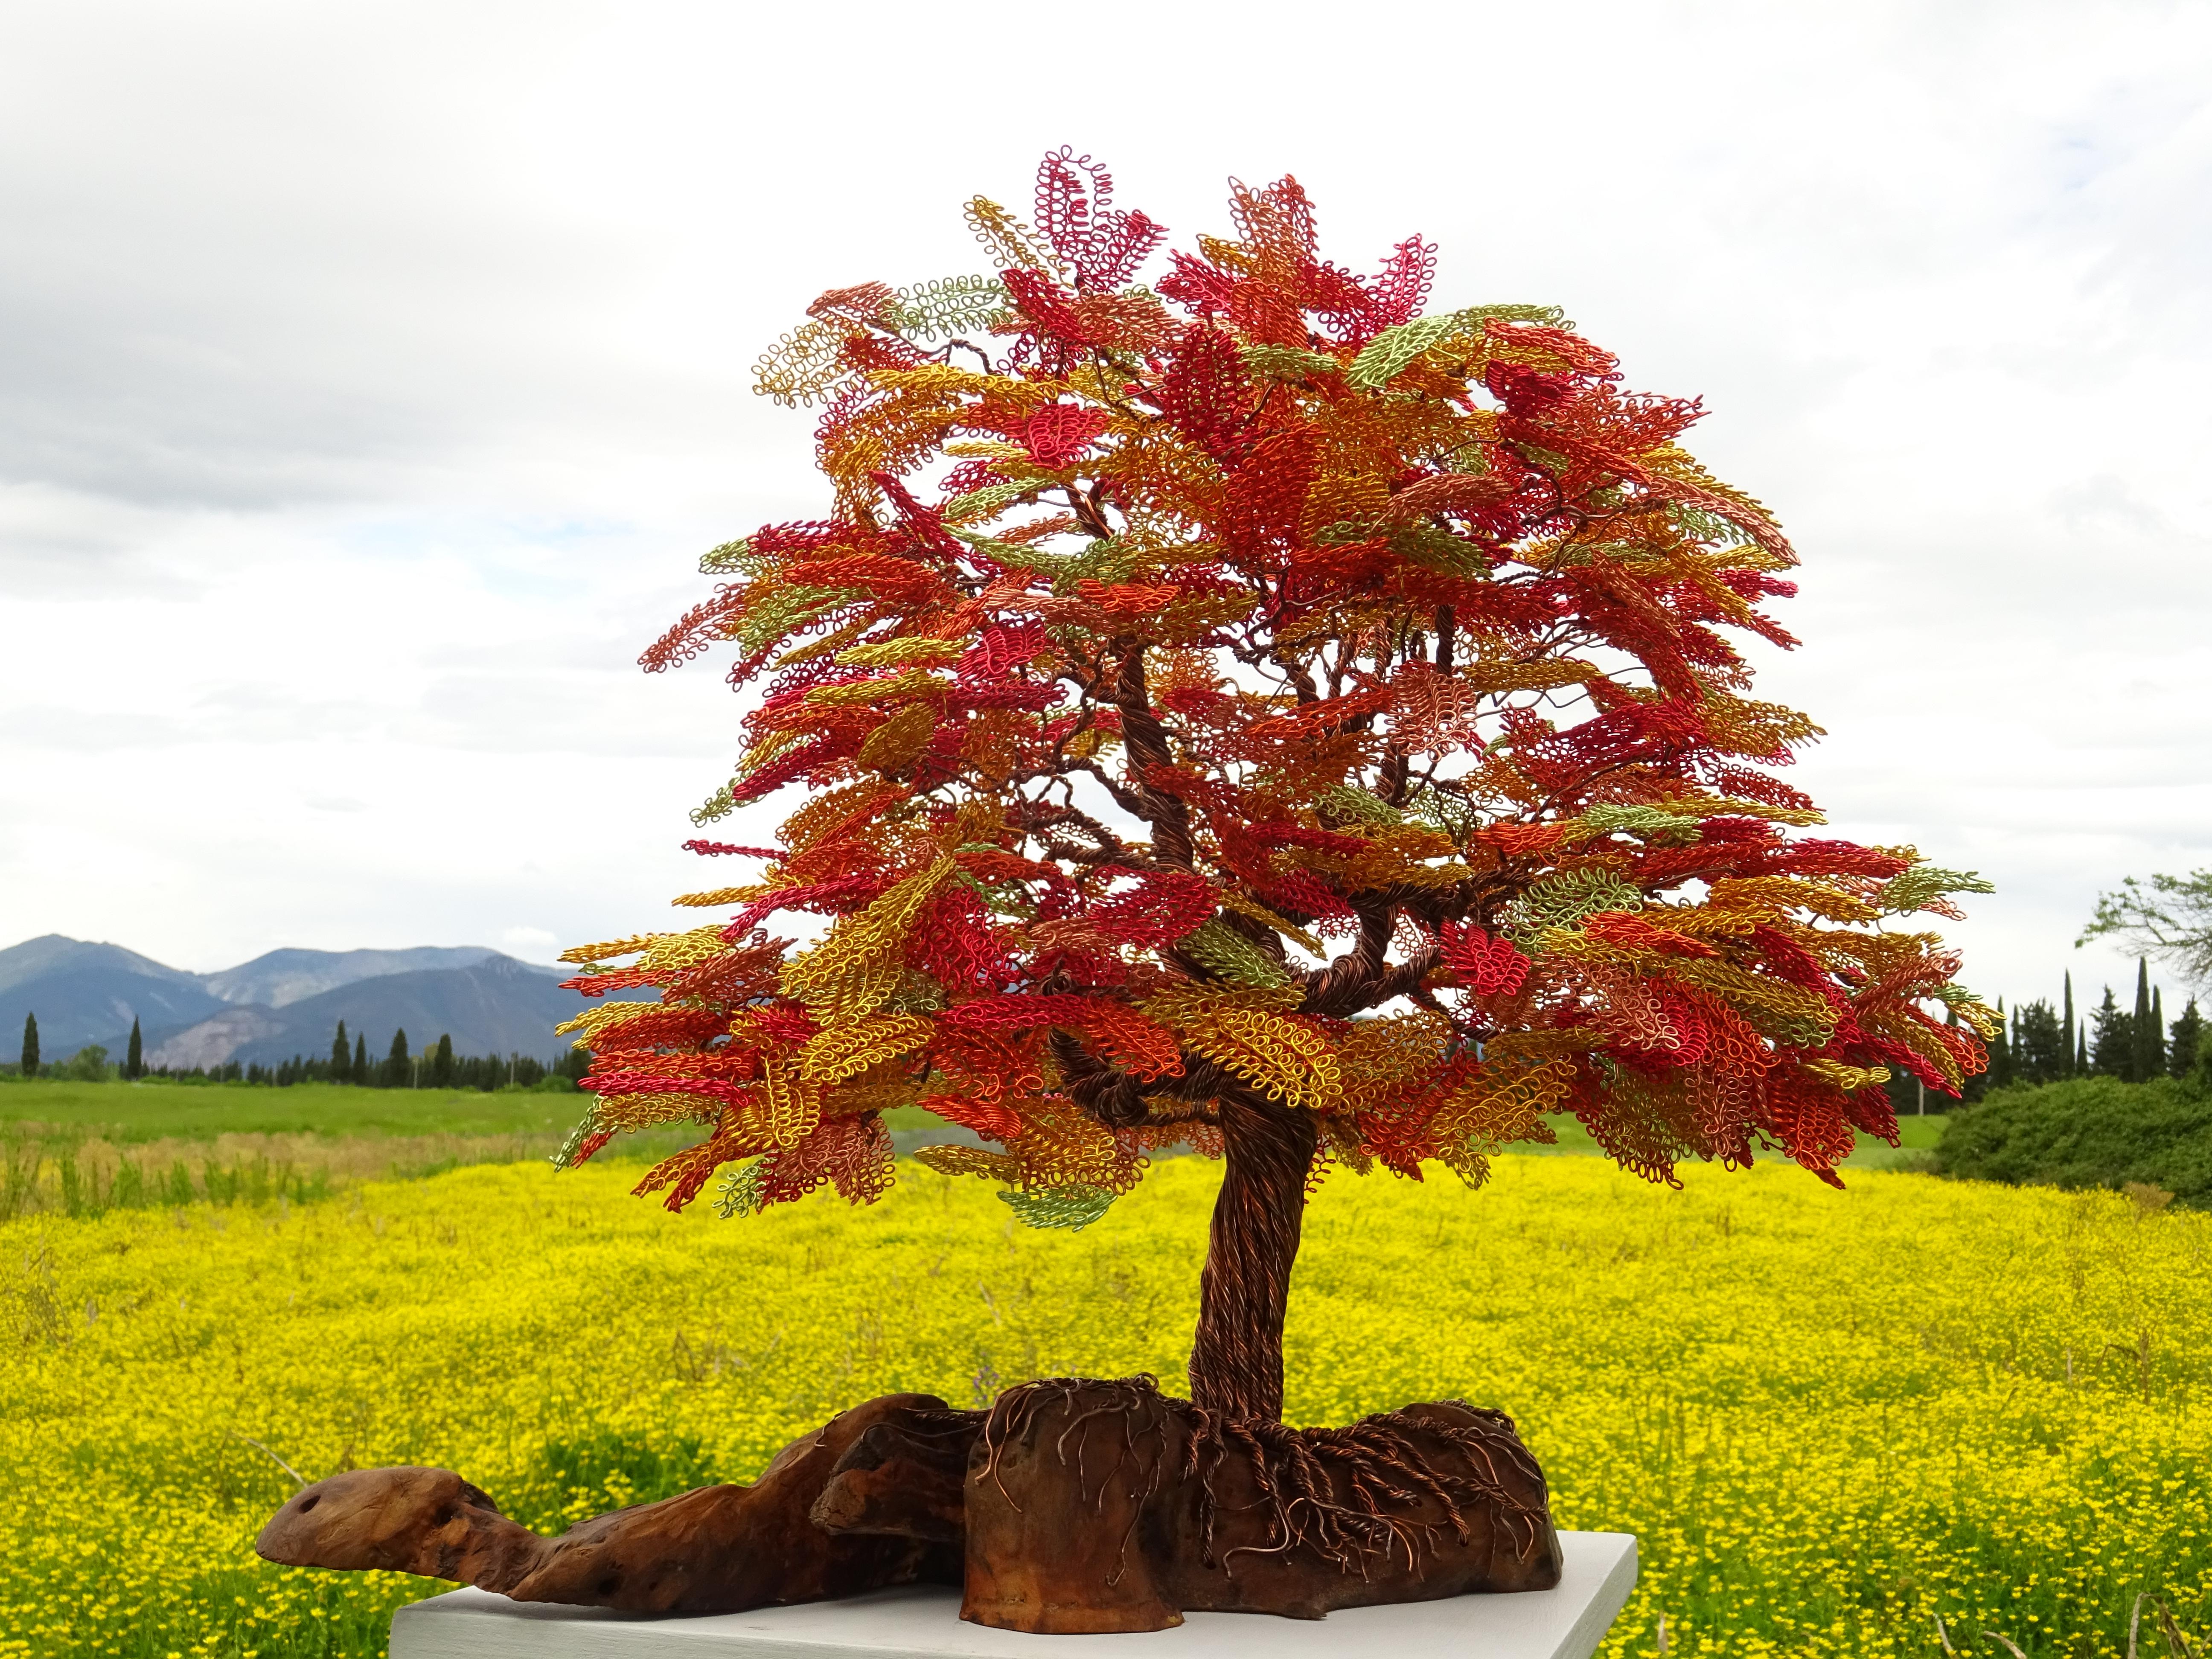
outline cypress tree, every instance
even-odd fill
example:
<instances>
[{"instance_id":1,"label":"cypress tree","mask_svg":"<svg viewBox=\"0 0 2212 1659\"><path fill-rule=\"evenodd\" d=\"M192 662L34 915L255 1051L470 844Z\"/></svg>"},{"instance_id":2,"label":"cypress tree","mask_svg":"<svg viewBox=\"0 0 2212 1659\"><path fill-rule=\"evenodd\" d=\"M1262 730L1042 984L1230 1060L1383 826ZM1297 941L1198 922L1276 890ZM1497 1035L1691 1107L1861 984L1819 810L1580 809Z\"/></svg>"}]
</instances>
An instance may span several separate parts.
<instances>
[{"instance_id":1,"label":"cypress tree","mask_svg":"<svg viewBox=\"0 0 2212 1659\"><path fill-rule=\"evenodd\" d=\"M450 1034L441 1034L434 1053L431 1064L431 1080L434 1086L446 1088L453 1086L454 1080L454 1054Z\"/></svg>"},{"instance_id":2,"label":"cypress tree","mask_svg":"<svg viewBox=\"0 0 2212 1659\"><path fill-rule=\"evenodd\" d=\"M369 1065L366 1050L365 1034L356 1034L351 1065L350 1081L359 1085L368 1085L371 1080Z\"/></svg>"},{"instance_id":3,"label":"cypress tree","mask_svg":"<svg viewBox=\"0 0 2212 1659\"><path fill-rule=\"evenodd\" d=\"M34 1013L27 1013L21 1046L20 1067L21 1074L27 1079L38 1076L40 1066L40 1054L38 1030Z\"/></svg>"},{"instance_id":4,"label":"cypress tree","mask_svg":"<svg viewBox=\"0 0 2212 1659\"><path fill-rule=\"evenodd\" d=\"M2192 997L2172 1024L2168 1044L2167 1067L2169 1074L2177 1079L2186 1076L2194 1064L2200 1047L2203 1022Z\"/></svg>"},{"instance_id":5,"label":"cypress tree","mask_svg":"<svg viewBox=\"0 0 2212 1659\"><path fill-rule=\"evenodd\" d=\"M124 1074L126 1079L134 1080L143 1075L143 1043L139 1018L135 1016L128 1040Z\"/></svg>"},{"instance_id":6,"label":"cypress tree","mask_svg":"<svg viewBox=\"0 0 2212 1659\"><path fill-rule=\"evenodd\" d=\"M2153 1054L2162 1047L2162 1031L2153 1030L2154 1012L2146 959L2139 957L2137 986L2130 1024L2127 1081L2144 1082L2155 1073Z\"/></svg>"},{"instance_id":7,"label":"cypress tree","mask_svg":"<svg viewBox=\"0 0 2212 1659\"><path fill-rule=\"evenodd\" d=\"M349 1041L345 1023L341 1018L337 1023L330 1059L330 1073L331 1081L341 1083L349 1080L353 1046Z\"/></svg>"},{"instance_id":8,"label":"cypress tree","mask_svg":"<svg viewBox=\"0 0 2212 1659\"><path fill-rule=\"evenodd\" d=\"M2152 993L2152 1005L2148 1028L2149 1038L2142 1078L2145 1082L2166 1071L2167 1042L2166 1029L2162 1010L2162 989L2154 987Z\"/></svg>"},{"instance_id":9,"label":"cypress tree","mask_svg":"<svg viewBox=\"0 0 2212 1659\"><path fill-rule=\"evenodd\" d=\"M2089 1066L2086 1031L2076 1033L2077 1044L2072 1065L2072 1075L2087 1075Z\"/></svg>"},{"instance_id":10,"label":"cypress tree","mask_svg":"<svg viewBox=\"0 0 2212 1659\"><path fill-rule=\"evenodd\" d=\"M2012 1059L2019 1079L2033 1085L2050 1084L2065 1077L2071 1069L2072 1054L2062 1033L2059 1017L2047 1000L2038 999L2014 1010L2014 1040Z\"/></svg>"},{"instance_id":11,"label":"cypress tree","mask_svg":"<svg viewBox=\"0 0 2212 1659\"><path fill-rule=\"evenodd\" d=\"M1989 1062L1984 1081L1986 1088L2003 1088L2015 1080L2017 1063L2014 1045L2011 1040L2013 1022L2008 1019L2002 996L1998 1001L1999 1029L1988 1045Z\"/></svg>"},{"instance_id":12,"label":"cypress tree","mask_svg":"<svg viewBox=\"0 0 2212 1659\"><path fill-rule=\"evenodd\" d=\"M2069 970L2064 975L2063 1010L2062 1029L2062 1071L2068 1075L2075 1074L2085 1068L2075 1064L2081 1035L2076 1024Z\"/></svg>"},{"instance_id":13,"label":"cypress tree","mask_svg":"<svg viewBox=\"0 0 2212 1659\"><path fill-rule=\"evenodd\" d=\"M410 1056L404 1028L397 1029L388 1055L384 1064L384 1087L404 1087L409 1081L408 1073Z\"/></svg>"},{"instance_id":14,"label":"cypress tree","mask_svg":"<svg viewBox=\"0 0 2212 1659\"><path fill-rule=\"evenodd\" d=\"M2092 1032L2090 1062L2095 1073L2127 1080L2132 1072L2135 1058L2133 1018L2119 1008L2111 987L2106 986L2102 1004L2094 1011L2088 1023Z\"/></svg>"}]
</instances>

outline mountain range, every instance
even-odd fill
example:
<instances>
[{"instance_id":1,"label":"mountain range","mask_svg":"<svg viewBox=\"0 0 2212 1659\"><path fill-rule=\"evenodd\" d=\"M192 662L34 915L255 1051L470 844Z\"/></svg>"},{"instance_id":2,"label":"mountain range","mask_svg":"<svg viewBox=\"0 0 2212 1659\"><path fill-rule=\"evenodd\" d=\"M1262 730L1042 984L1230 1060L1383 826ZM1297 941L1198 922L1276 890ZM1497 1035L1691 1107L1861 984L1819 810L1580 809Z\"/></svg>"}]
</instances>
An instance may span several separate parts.
<instances>
[{"instance_id":1,"label":"mountain range","mask_svg":"<svg viewBox=\"0 0 2212 1659\"><path fill-rule=\"evenodd\" d=\"M280 948L233 968L201 975L174 969L117 945L47 935L0 951L0 1044L9 1047L27 1013L37 1016L45 1059L60 1060L88 1043L100 1043L119 1059L132 1022L139 1022L147 1065L179 1070L328 1054L339 1020L382 1058L396 1030L404 1030L413 1049L450 1034L457 1053L556 1056L566 1043L552 1029L587 1005L558 983L572 970L523 963L483 946L333 951Z\"/></svg>"}]
</instances>

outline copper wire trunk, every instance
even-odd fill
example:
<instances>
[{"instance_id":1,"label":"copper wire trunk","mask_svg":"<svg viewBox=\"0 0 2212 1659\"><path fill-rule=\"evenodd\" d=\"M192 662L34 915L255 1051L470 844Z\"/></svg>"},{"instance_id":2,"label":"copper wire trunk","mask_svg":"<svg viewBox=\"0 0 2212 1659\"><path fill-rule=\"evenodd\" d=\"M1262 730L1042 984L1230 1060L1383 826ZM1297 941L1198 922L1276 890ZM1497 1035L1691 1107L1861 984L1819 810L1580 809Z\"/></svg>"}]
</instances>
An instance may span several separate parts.
<instances>
[{"instance_id":1,"label":"copper wire trunk","mask_svg":"<svg viewBox=\"0 0 2212 1659\"><path fill-rule=\"evenodd\" d=\"M1226 1170L1212 1215L1189 1375L1194 1404L1220 1419L1280 1421L1283 1402L1283 1334L1291 1278L1299 1245L1307 1181L1316 1142L1317 1129L1310 1114L1280 1106L1241 1090L1223 1094L1218 1103Z\"/></svg>"}]
</instances>

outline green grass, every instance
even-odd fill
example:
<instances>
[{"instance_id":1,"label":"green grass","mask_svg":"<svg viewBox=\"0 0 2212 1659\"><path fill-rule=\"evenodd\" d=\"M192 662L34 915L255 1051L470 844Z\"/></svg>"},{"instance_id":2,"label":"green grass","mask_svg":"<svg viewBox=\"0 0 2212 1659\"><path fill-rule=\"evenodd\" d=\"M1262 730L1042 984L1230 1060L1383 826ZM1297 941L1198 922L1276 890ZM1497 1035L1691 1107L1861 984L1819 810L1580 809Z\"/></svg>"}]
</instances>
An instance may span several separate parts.
<instances>
[{"instance_id":1,"label":"green grass","mask_svg":"<svg viewBox=\"0 0 2212 1659\"><path fill-rule=\"evenodd\" d=\"M155 1079L134 1084L37 1079L0 1087L0 1218L44 1212L75 1217L190 1201L261 1202L281 1194L305 1200L369 1179L416 1179L460 1166L542 1160L562 1145L588 1103L575 1091L380 1090L334 1085L182 1085ZM698 1139L701 1129L678 1124L623 1136L600 1155L602 1163L655 1163ZM909 1108L884 1114L904 1148L945 1126L933 1114Z\"/></svg>"},{"instance_id":2,"label":"green grass","mask_svg":"<svg viewBox=\"0 0 2212 1659\"><path fill-rule=\"evenodd\" d=\"M239 1085L183 1085L159 1081L94 1083L40 1079L0 1086L0 1124L32 1122L51 1130L77 1130L124 1145L164 1139L210 1139L226 1134L312 1134L339 1137L564 1135L581 1114L585 1102L575 1093L521 1091L387 1090L306 1083L285 1088ZM1948 1116L1930 1115L1900 1118L1902 1146L1895 1150L1864 1135L1848 1164L1858 1167L1913 1167L1941 1140ZM1540 1154L1600 1155L1598 1147L1577 1119L1561 1115L1552 1119L1558 1146L1515 1149ZM885 1112L886 1127L897 1130L937 1128L943 1120L918 1107Z\"/></svg>"},{"instance_id":3,"label":"green grass","mask_svg":"<svg viewBox=\"0 0 2212 1659\"><path fill-rule=\"evenodd\" d=\"M1875 1168L1927 1168L1932 1152L1940 1142L1952 1118L1947 1114L1929 1114L1899 1117L1900 1146L1893 1150L1877 1139L1860 1133L1857 1149L1845 1163L1850 1166Z\"/></svg>"},{"instance_id":4,"label":"green grass","mask_svg":"<svg viewBox=\"0 0 2212 1659\"><path fill-rule=\"evenodd\" d=\"M1857 1148L1845 1162L1846 1168L1923 1168L1950 1120L1947 1115L1932 1114L1899 1118L1900 1144L1896 1149L1863 1133L1857 1137ZM1602 1156L1601 1151L1578 1120L1562 1113L1549 1119L1557 1137L1556 1146L1516 1146L1514 1152L1537 1155L1574 1155ZM1759 1153L1758 1162L1782 1158L1779 1152Z\"/></svg>"},{"instance_id":5,"label":"green grass","mask_svg":"<svg viewBox=\"0 0 2212 1659\"><path fill-rule=\"evenodd\" d=\"M210 1139L219 1135L311 1133L339 1136L564 1133L574 1125L586 1103L579 1094L562 1092L380 1089L307 1083L283 1088L241 1085L184 1085L155 1080L100 1083L34 1079L0 1087L0 1122L34 1122L53 1128L75 1128L123 1143L173 1138Z\"/></svg>"}]
</instances>

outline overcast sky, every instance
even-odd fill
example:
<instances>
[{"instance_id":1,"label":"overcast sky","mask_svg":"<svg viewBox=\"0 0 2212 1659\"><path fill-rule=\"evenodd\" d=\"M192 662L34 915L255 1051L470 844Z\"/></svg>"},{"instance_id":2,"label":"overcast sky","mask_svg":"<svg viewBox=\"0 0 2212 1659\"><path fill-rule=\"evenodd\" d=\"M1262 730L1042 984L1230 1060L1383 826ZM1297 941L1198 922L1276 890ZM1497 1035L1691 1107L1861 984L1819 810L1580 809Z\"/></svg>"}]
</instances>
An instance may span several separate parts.
<instances>
[{"instance_id":1,"label":"overcast sky","mask_svg":"<svg viewBox=\"0 0 2212 1659\"><path fill-rule=\"evenodd\" d=\"M1808 709L1832 734L1796 770L1843 831L1982 871L2000 885L1959 929L1970 984L2015 999L2132 972L2071 942L2100 886L2212 862L2206 380L2212 378L2212 6L1942 4L1012 8L404 5L15 5L0 23L0 943L53 931L210 969L275 948L487 943L528 957L670 921L667 896L702 883L684 814L728 775L737 706L712 666L646 678L638 649L702 589L697 554L767 520L812 514L808 421L750 395L750 361L827 286L984 269L958 209L977 190L1022 206L1037 155L1063 141L1095 154L1178 241L1226 228L1225 179L1297 174L1317 200L1329 252L1360 270L1416 229L1443 246L1436 304L1553 301L1623 359L1630 386L1707 400L1690 442L1717 472L1772 505L1804 556L1803 595L1781 610L1804 647L1764 662L1762 693Z\"/></svg>"}]
</instances>

